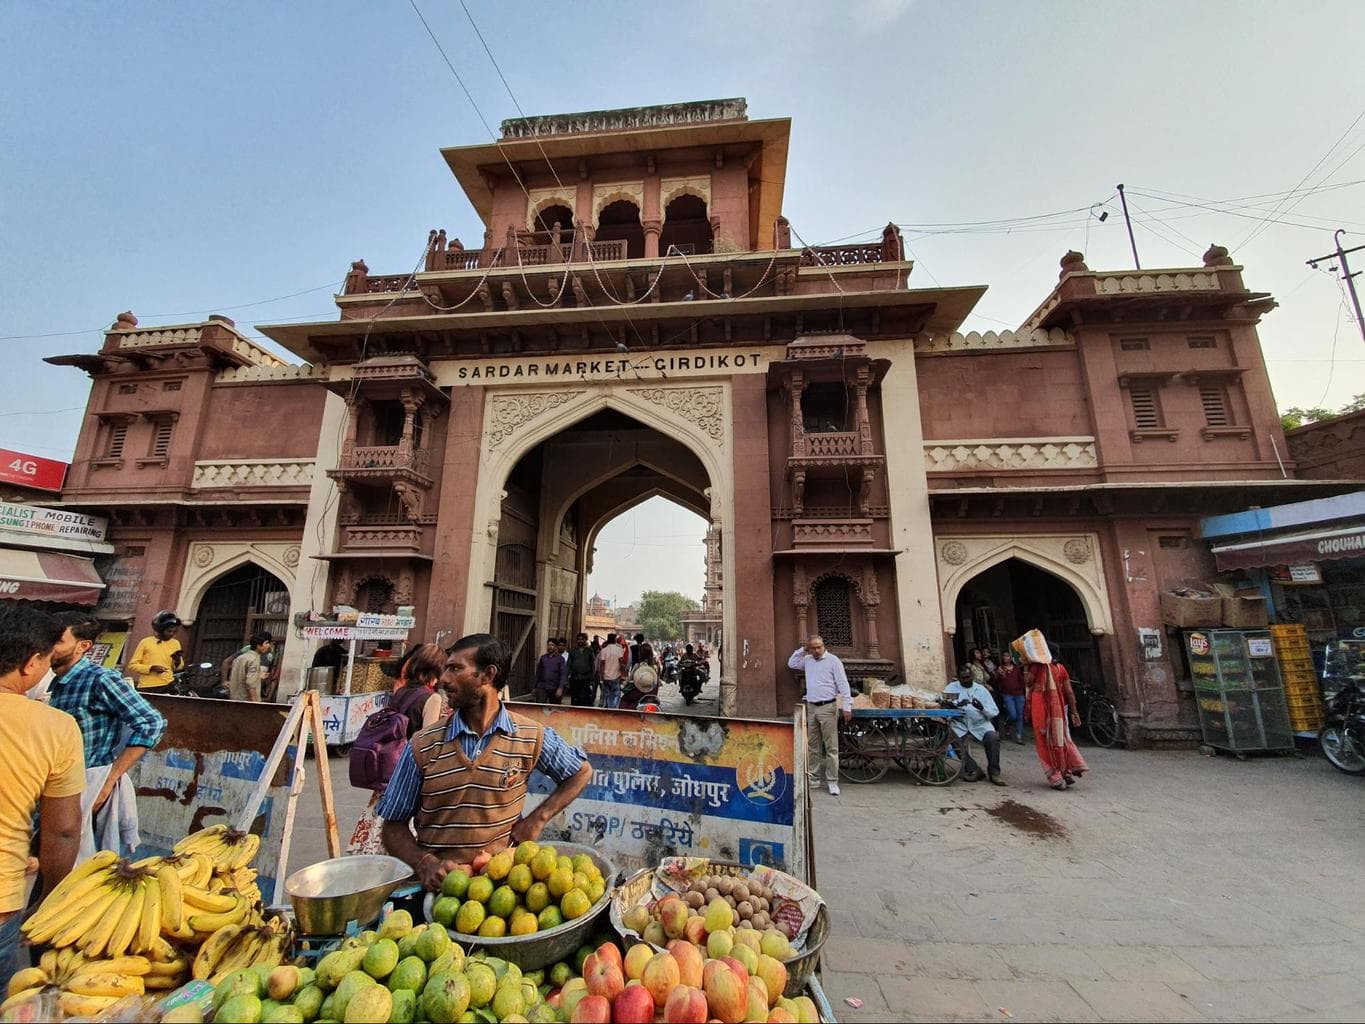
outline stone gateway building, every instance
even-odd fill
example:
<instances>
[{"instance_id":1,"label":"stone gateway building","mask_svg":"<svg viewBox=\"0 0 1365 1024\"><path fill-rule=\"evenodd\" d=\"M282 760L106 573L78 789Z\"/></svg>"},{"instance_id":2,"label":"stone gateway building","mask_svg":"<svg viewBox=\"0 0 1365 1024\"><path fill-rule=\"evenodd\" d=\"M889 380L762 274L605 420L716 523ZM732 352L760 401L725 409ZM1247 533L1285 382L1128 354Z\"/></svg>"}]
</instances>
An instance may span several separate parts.
<instances>
[{"instance_id":1,"label":"stone gateway building","mask_svg":"<svg viewBox=\"0 0 1365 1024\"><path fill-rule=\"evenodd\" d=\"M508 120L498 142L441 151L486 229L472 245L432 230L417 273L376 274L354 262L331 321L259 327L300 362L284 364L241 335L227 319L148 330L121 314L98 353L53 359L88 371L95 383L63 503L109 517L127 606L104 611L141 634L157 608L172 607L193 624L190 648L212 658L258 624L286 637L283 692L297 687L310 652L290 616L343 603L374 612L415 606L418 638L491 629L517 651L513 687L525 688L545 639L578 631L597 532L618 513L661 494L709 522L705 630L720 643L723 706L732 715L785 715L799 694L784 661L803 635L818 630L859 679L897 677L937 688L970 646L1001 646L1028 626L1043 628L1077 676L1106 686L1145 741L1192 737L1195 717L1176 644L1142 645L1139 629L1161 629L1157 592L1170 581L1212 578L1215 566L1195 530L1201 516L1335 493L1333 482L1294 479L1255 330L1273 300L1249 289L1225 250L1211 246L1200 267L1134 272L1091 271L1077 252L1063 258L1058 284L1017 331L959 334L984 286L916 288L898 228L889 224L878 241L826 247L796 246L782 206L790 120L748 118L743 99Z\"/></svg>"}]
</instances>

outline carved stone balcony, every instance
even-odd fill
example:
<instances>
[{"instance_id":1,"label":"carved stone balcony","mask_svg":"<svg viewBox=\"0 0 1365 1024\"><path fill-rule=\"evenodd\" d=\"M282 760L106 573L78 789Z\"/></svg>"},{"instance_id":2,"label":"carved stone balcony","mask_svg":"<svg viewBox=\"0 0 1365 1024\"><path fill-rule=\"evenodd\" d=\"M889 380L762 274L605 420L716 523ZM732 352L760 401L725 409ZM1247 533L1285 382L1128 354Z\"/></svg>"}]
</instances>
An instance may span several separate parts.
<instances>
[{"instance_id":1,"label":"carved stone balcony","mask_svg":"<svg viewBox=\"0 0 1365 1024\"><path fill-rule=\"evenodd\" d=\"M348 551L367 550L420 552L422 548L423 529L417 525L359 525L343 527L343 549Z\"/></svg>"},{"instance_id":2,"label":"carved stone balcony","mask_svg":"<svg viewBox=\"0 0 1365 1024\"><path fill-rule=\"evenodd\" d=\"M798 518L793 520L793 548L815 552L859 550L873 547L873 520L869 518L844 518L832 519Z\"/></svg>"},{"instance_id":3,"label":"carved stone balcony","mask_svg":"<svg viewBox=\"0 0 1365 1024\"><path fill-rule=\"evenodd\" d=\"M412 449L402 445L386 446L362 446L349 444L344 446L336 469L327 471L331 478L352 481L407 481L428 489L433 483L428 473L429 453L424 449Z\"/></svg>"}]
</instances>

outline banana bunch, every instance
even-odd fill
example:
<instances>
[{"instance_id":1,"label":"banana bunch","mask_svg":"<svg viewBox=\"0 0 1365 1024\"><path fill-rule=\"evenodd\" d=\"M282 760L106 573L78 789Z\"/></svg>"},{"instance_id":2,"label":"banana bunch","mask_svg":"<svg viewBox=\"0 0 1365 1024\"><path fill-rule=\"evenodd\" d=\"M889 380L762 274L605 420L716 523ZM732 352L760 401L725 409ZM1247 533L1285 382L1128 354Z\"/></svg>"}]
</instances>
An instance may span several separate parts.
<instances>
[{"instance_id":1,"label":"banana bunch","mask_svg":"<svg viewBox=\"0 0 1365 1024\"><path fill-rule=\"evenodd\" d=\"M0 1007L0 1015L52 987L59 990L58 1004L67 1016L95 1016L126 996L143 994L151 987L152 973L158 965L143 956L123 956L101 959L88 958L74 948L45 951L38 967L26 968L16 973L9 981L6 1000Z\"/></svg>"},{"instance_id":2,"label":"banana bunch","mask_svg":"<svg viewBox=\"0 0 1365 1024\"><path fill-rule=\"evenodd\" d=\"M144 953L160 935L162 926L163 892L157 876L119 860L112 852L105 851L97 854L71 872L42 903L37 912L24 923L22 930L34 945L45 945L57 948L76 947L89 959Z\"/></svg>"},{"instance_id":3,"label":"banana bunch","mask_svg":"<svg viewBox=\"0 0 1365 1024\"><path fill-rule=\"evenodd\" d=\"M233 971L261 965L275 966L283 962L287 954L292 937L290 926L278 916L263 924L236 923L227 925L217 931L201 945L191 967L191 977L216 984Z\"/></svg>"},{"instance_id":4,"label":"banana bunch","mask_svg":"<svg viewBox=\"0 0 1365 1024\"><path fill-rule=\"evenodd\" d=\"M234 831L222 823L204 828L177 843L173 852L178 855L194 853L204 853L213 859L216 868L228 872L247 866L259 851L260 837L252 833Z\"/></svg>"}]
</instances>

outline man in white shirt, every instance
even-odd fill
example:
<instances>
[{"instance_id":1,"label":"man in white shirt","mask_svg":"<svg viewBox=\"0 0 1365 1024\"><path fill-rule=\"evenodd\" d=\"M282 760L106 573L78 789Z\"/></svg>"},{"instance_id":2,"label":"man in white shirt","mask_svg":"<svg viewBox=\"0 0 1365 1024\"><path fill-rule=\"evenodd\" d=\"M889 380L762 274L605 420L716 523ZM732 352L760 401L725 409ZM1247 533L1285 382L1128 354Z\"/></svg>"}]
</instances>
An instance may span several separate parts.
<instances>
[{"instance_id":1,"label":"man in white shirt","mask_svg":"<svg viewBox=\"0 0 1365 1024\"><path fill-rule=\"evenodd\" d=\"M842 660L826 650L823 639L818 635L812 637L789 658L788 667L804 674L805 684L804 700L807 707L808 778L812 787L820 784L819 771L822 759L830 793L837 796L840 792L838 781L838 720L841 712L845 722L852 719L852 696Z\"/></svg>"},{"instance_id":2,"label":"man in white shirt","mask_svg":"<svg viewBox=\"0 0 1365 1024\"><path fill-rule=\"evenodd\" d=\"M970 781L980 780L981 770L970 755L968 735L981 742L986 752L988 777L991 783L1000 786L1006 785L1000 771L1000 739L991 722L999 712L990 692L985 686L974 680L971 665L965 664L959 667L956 680L948 684L944 692L946 705L964 710L964 717L951 719L949 725L962 742L958 744L963 767L963 776Z\"/></svg>"}]
</instances>

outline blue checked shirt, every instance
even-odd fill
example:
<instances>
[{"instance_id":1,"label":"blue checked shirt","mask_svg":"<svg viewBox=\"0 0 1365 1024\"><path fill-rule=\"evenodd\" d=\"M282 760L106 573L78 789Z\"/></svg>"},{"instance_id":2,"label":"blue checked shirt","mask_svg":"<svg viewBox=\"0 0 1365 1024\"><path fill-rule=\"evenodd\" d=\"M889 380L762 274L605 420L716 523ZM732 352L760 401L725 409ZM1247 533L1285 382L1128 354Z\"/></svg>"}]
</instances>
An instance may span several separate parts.
<instances>
[{"instance_id":1,"label":"blue checked shirt","mask_svg":"<svg viewBox=\"0 0 1365 1024\"><path fill-rule=\"evenodd\" d=\"M49 705L73 716L82 732L87 769L111 765L125 746L155 747L164 733L167 721L115 670L102 668L83 656L74 666L59 678L54 678L49 688ZM128 738L124 743L125 728Z\"/></svg>"},{"instance_id":2,"label":"blue checked shirt","mask_svg":"<svg viewBox=\"0 0 1365 1024\"><path fill-rule=\"evenodd\" d=\"M388 820L405 821L414 817L418 807L421 777L409 744L404 751L389 783L376 808L376 816ZM551 727L543 726L543 742L536 769L558 785L575 775L586 761L586 754L580 749L569 745ZM491 741L496 731L515 736L518 730L504 705L488 731L480 736L467 726L458 710L451 715L445 739L458 739L464 755L472 761L479 757Z\"/></svg>"}]
</instances>

